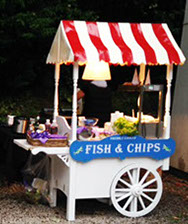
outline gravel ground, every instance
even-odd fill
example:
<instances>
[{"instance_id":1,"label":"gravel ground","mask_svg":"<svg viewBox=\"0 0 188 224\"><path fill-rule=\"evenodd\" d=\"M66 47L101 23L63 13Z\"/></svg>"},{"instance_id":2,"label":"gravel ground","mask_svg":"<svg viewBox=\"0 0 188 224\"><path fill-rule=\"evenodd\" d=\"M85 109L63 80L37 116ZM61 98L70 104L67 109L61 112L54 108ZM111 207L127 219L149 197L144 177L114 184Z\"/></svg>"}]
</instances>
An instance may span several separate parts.
<instances>
[{"instance_id":1,"label":"gravel ground","mask_svg":"<svg viewBox=\"0 0 188 224\"><path fill-rule=\"evenodd\" d=\"M73 223L88 224L152 224L172 224L170 223L188 224L188 181L184 179L179 179L167 172L168 173L163 174L163 182L164 188L162 197L157 207L150 213L147 216L139 218L129 218L121 216L115 209L114 207L102 203L95 200L77 200L76 217L76 221ZM43 204L32 204L27 202L22 185L16 184L9 186L4 185L0 187L0 224L43 224L41 223L50 224L61 223L65 224L74 222L69 222L65 219L66 205L66 198L62 194L58 193L58 206L55 208L51 208L47 205Z\"/></svg>"}]
</instances>

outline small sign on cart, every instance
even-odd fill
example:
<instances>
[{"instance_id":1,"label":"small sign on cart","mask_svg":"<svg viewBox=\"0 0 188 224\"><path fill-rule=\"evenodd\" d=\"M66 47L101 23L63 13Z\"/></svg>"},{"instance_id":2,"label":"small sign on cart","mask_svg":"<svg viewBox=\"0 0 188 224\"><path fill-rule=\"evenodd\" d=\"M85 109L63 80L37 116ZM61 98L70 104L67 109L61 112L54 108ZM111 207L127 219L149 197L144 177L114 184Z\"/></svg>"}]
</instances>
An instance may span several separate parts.
<instances>
[{"instance_id":1,"label":"small sign on cart","mask_svg":"<svg viewBox=\"0 0 188 224\"><path fill-rule=\"evenodd\" d=\"M79 162L86 162L90 161L94 159L109 158L118 158L122 160L128 157L149 157L158 160L164 159L170 157L174 154L176 145L174 140L172 138L166 139L146 139L140 136L135 136L133 137L116 135L114 136L108 137L100 141L74 141L71 145L70 150L70 154L73 159Z\"/></svg>"}]
</instances>

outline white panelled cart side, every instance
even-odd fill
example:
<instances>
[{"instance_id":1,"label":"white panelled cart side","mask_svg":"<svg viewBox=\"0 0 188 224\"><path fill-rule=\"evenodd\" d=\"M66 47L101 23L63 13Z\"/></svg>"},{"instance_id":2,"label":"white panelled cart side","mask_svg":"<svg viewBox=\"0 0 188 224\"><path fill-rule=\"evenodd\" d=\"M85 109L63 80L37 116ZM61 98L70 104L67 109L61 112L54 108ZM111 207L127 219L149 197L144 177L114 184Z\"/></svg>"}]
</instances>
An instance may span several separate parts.
<instances>
[{"instance_id":1,"label":"white panelled cart side","mask_svg":"<svg viewBox=\"0 0 188 224\"><path fill-rule=\"evenodd\" d=\"M61 127L62 134L69 132L70 140L70 145L65 147L58 147L32 146L25 140L14 140L15 143L27 150L31 150L33 154L44 152L51 158L51 174L50 187L51 207L56 206L57 189L60 189L67 197L66 219L71 220L75 220L76 199L102 198L106 198L110 200L117 211L126 216L131 217L137 217L145 215L154 209L160 200L162 193L162 181L157 169L169 170L169 158L175 149L175 143L170 137L170 124L171 84L173 76L173 66L185 63L185 57L176 43L167 25L168 24L143 24L94 22L76 21L61 21L48 55L47 62L55 65L55 84L54 107L54 115L53 119L57 121ZM161 138L149 139L138 136L129 137L122 135L111 136L99 141L77 141L77 92L79 72L79 66L86 65L93 63L107 63L110 65L119 65L123 66L136 65L140 65L139 82L140 86L144 85L146 65L151 65L155 66L166 65L166 71L167 89L165 103L165 113L164 118L160 118L163 122ZM65 118L58 115L58 90L60 74L60 68L63 63L68 65L73 63L73 90L72 113L72 123L70 128ZM95 79L103 79L98 77Z\"/></svg>"}]
</instances>

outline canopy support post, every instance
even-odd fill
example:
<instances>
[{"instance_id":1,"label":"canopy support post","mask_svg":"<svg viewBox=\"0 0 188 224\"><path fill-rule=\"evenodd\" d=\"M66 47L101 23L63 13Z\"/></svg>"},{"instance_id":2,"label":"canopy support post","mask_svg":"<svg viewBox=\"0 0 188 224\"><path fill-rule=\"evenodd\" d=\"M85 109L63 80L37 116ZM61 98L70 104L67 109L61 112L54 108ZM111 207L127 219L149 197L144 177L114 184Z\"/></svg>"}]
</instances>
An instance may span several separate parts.
<instances>
[{"instance_id":1,"label":"canopy support post","mask_svg":"<svg viewBox=\"0 0 188 224\"><path fill-rule=\"evenodd\" d=\"M75 182L76 178L76 161L74 161L70 156L69 177L69 191L67 197L67 211L66 216L67 220L72 221L76 220L75 219L75 214L76 198L75 194L76 190L75 191L76 186ZM73 66L73 92L72 111L72 122L71 126L72 130L71 142L75 141L77 138L77 86L79 70L79 66L76 62Z\"/></svg>"},{"instance_id":2,"label":"canopy support post","mask_svg":"<svg viewBox=\"0 0 188 224\"><path fill-rule=\"evenodd\" d=\"M75 141L77 138L77 85L78 79L79 67L78 63L75 63L73 67L73 93L72 110L73 110L72 113L72 141Z\"/></svg>"},{"instance_id":3,"label":"canopy support post","mask_svg":"<svg viewBox=\"0 0 188 224\"><path fill-rule=\"evenodd\" d=\"M163 134L163 138L166 139L170 138L170 134L171 118L170 112L171 100L171 84L173 76L173 64L169 65L167 65L167 71L166 75L167 85L167 90L165 104L165 112L164 119ZM169 158L168 158L164 160L163 169L164 170L168 170L169 166L169 162L170 162Z\"/></svg>"},{"instance_id":4,"label":"canopy support post","mask_svg":"<svg viewBox=\"0 0 188 224\"><path fill-rule=\"evenodd\" d=\"M61 64L57 63L55 65L55 77L54 75L55 81L55 87L54 102L54 107L53 120L56 121L56 116L58 116L59 112L58 108L59 106L59 93L58 95L59 90L59 86L60 70L60 65Z\"/></svg>"},{"instance_id":5,"label":"canopy support post","mask_svg":"<svg viewBox=\"0 0 188 224\"><path fill-rule=\"evenodd\" d=\"M145 73L146 65L142 63L140 66L139 79L141 85L145 84L144 83L145 77Z\"/></svg>"}]
</instances>

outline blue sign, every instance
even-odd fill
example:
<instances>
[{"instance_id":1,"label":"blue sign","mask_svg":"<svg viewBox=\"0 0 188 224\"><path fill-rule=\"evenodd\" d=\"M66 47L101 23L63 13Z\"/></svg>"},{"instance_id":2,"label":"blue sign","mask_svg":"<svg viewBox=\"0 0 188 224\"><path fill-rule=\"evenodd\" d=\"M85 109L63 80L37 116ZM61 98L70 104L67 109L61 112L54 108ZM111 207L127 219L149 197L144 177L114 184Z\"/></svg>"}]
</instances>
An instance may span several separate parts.
<instances>
[{"instance_id":1,"label":"blue sign","mask_svg":"<svg viewBox=\"0 0 188 224\"><path fill-rule=\"evenodd\" d=\"M175 151L175 142L172 138L168 139L156 139L154 140L150 139L146 139L140 136L135 136L133 137L116 135L114 136L108 137L100 141L74 141L71 145L70 150L70 154L73 159L80 162L87 162L94 159L105 158L119 158L122 160L128 157L150 157L154 159L159 160L167 158L173 155Z\"/></svg>"}]
</instances>

